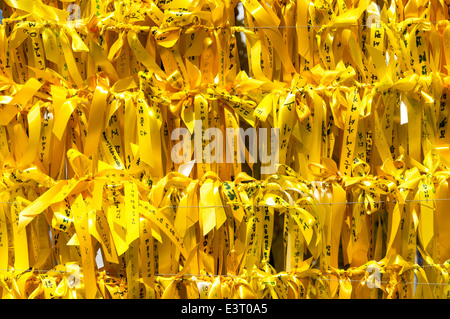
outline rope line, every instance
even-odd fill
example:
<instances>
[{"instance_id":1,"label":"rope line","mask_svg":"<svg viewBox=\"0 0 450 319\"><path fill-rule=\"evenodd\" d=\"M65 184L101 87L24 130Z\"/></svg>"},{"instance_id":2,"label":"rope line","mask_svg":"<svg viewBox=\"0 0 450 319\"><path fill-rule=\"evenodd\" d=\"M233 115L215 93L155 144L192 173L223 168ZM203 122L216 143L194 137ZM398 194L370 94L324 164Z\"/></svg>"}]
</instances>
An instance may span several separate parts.
<instances>
[{"instance_id":1,"label":"rope line","mask_svg":"<svg viewBox=\"0 0 450 319\"><path fill-rule=\"evenodd\" d=\"M155 276L166 277L190 277L192 281L202 280L198 278L205 277L212 277L214 278L219 277L244 279L249 276L244 275L218 274L177 274L163 273L154 274ZM338 281L363 282L373 282L370 280L363 280L344 278L328 278L318 277L318 274L313 274L304 277L309 277L312 279L326 281ZM65 274L76 275L76 272L72 271L49 270L35 269L26 269L22 270L18 269L12 269L18 271L25 272L29 271L41 273L45 273L51 271L56 273ZM432 285L445 286L450 285L450 282L446 283L438 282L423 282L401 281L396 284L411 284ZM286 276L302 277L302 274L295 274L288 273L284 274L268 274L268 276L278 278ZM96 272L99 274L118 274L122 276L127 274L124 272L109 272L98 270ZM337 274L325 273L321 276L340 276ZM389 284L389 281L380 281L376 280L375 282L382 284ZM0 269L0 271L11 271L11 269ZM380 274L387 273L385 272L380 272Z\"/></svg>"},{"instance_id":2,"label":"rope line","mask_svg":"<svg viewBox=\"0 0 450 319\"><path fill-rule=\"evenodd\" d=\"M241 205L247 207L262 207L279 206L283 206L283 204L254 204L236 203L231 204L219 205L208 205L202 206L198 205L186 206L169 206L157 207L157 209L167 209L190 208L230 208L236 205ZM296 204L300 206L303 205L340 205L349 204L347 205L356 204L363 204L367 203L371 204L378 203L378 204L385 203L402 203L397 200L388 201L390 200L378 200L376 201L360 201L337 202L321 203L322 202L312 203L308 202L304 203ZM436 198L434 199L418 199L404 200L405 203L423 202L450 201L450 198ZM0 204L25 204L24 202L20 202L0 201ZM287 204L291 206L294 204Z\"/></svg>"}]
</instances>

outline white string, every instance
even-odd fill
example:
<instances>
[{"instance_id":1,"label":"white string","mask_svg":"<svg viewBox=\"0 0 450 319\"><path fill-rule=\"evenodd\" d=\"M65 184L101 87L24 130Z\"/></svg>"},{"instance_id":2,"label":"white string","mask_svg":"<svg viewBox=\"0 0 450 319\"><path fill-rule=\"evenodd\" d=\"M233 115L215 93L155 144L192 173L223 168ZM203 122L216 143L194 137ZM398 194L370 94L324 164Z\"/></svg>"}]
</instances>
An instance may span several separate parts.
<instances>
[{"instance_id":1,"label":"white string","mask_svg":"<svg viewBox=\"0 0 450 319\"><path fill-rule=\"evenodd\" d=\"M292 26L252 26L254 27L246 26L233 26L237 28L241 27L245 29L284 29L311 28L319 28L328 27L332 28L347 27L363 27L370 28L370 26L366 24L367 25L361 24L344 24L341 26L330 25L326 24L327 25L310 25L306 26L302 25L296 26L298 25ZM432 24L437 24L441 22L447 20L435 21L418 20L414 21L411 21L411 23L415 23L424 22ZM377 25L380 23L374 23L371 25ZM404 22L408 20L405 20L401 22ZM419 19L421 18L416 18Z\"/></svg>"},{"instance_id":2,"label":"white string","mask_svg":"<svg viewBox=\"0 0 450 319\"><path fill-rule=\"evenodd\" d=\"M233 207L236 205L241 205L247 207L264 207L283 208L288 208L295 205L289 205L289 207L285 207L281 204L273 205L275 204L252 204L236 203L234 206L233 204L227 205L218 205L198 206L192 205L194 206L164 206L157 209L162 209L193 208L212 208L229 207ZM297 204L298 206L307 205L328 205L361 204L365 204L366 202L350 201L348 202L339 202L321 203L323 202L311 203L309 202L305 203ZM442 199L431 199L403 200L406 202L415 202L442 201L446 201L450 200L450 198L444 198ZM366 203L372 204L375 203L400 203L400 201L379 200L381 201L370 201Z\"/></svg>"},{"instance_id":3,"label":"white string","mask_svg":"<svg viewBox=\"0 0 450 319\"><path fill-rule=\"evenodd\" d=\"M322 278L317 274L313 274L306 276L299 274L293 274L288 273L284 274L267 274L267 276L271 276L276 278L285 277L308 278L316 280L329 281L345 281L356 282L360 283L369 281L364 279L358 280L359 279L339 278L324 278L324 276L339 276L336 274L328 274L330 273L321 274ZM180 274L160 273L156 273L155 276L166 277L191 277L191 280L194 281L198 280L198 277L220 277L231 278L246 279L246 277L253 277L245 275L217 274ZM70 271L35 269L0 269L0 271L11 271L25 272L29 271L42 273L51 272L74 275L74 271ZM400 281L396 284L409 284L436 285L445 286L450 285L450 283L434 282L412 282L408 281L406 282ZM117 272L107 272L103 270L97 270L97 273L101 274L103 273L108 274L115 274L123 275L127 273L121 271ZM378 283L383 284L389 284L389 281L377 281ZM263 276L259 278L263 280ZM420 267L426 267L422 266L416 265ZM435 264L438 265L444 265L442 264ZM432 266L431 264L426 266Z\"/></svg>"},{"instance_id":4,"label":"white string","mask_svg":"<svg viewBox=\"0 0 450 319\"><path fill-rule=\"evenodd\" d=\"M283 204L252 204L238 203L220 205L208 205L202 206L198 205L184 206L163 206L156 209L167 209L190 208L218 208L233 207L237 205L248 207L262 207L285 208L290 208L288 207L284 207ZM313 203L308 202L299 204L297 204L298 206L307 205L340 205L363 204L371 204L378 203L376 204L389 203L402 203L397 200L378 200L376 201L360 202L356 201L340 202L331 202L325 203L321 202ZM450 198L436 198L434 199L418 199L404 200L404 202L411 203L418 202L422 202L449 201ZM0 201L0 203L9 204L26 204L23 202ZM286 204L293 207L295 205ZM307 198L306 196L302 198Z\"/></svg>"},{"instance_id":5,"label":"white string","mask_svg":"<svg viewBox=\"0 0 450 319\"><path fill-rule=\"evenodd\" d=\"M275 26L241 26L237 25L229 26L217 26L209 27L202 25L200 25L206 29L223 29L228 28L241 29L286 29L309 28L323 28L327 27L330 28L353 27L363 27L370 28L371 26L367 24L343 24L338 26L331 24L322 24L320 25L291 25L283 26L285 25ZM442 23L447 20L435 21L428 21L423 18L418 17L404 20L400 22L394 22L394 24L406 23L407 22L411 24L425 22L425 23L436 24ZM131 27L128 25L114 25L112 26L106 26L106 29L123 29L136 27L142 30L151 31L151 29L155 27L136 25L131 25ZM29 21L20 20L8 18L3 18L4 23L10 23L31 22ZM377 25L377 29L380 24L388 24L383 21L372 23L372 25ZM51 24L53 25L65 26L66 24L56 22ZM39 23L41 22L32 21L32 23L44 25L48 23L48 22ZM75 27L82 24L80 22L76 22ZM180 26L179 29L184 29L186 26ZM83 26L85 26L85 22L83 20ZM389 25L393 23L388 22ZM156 27L157 29L162 29L157 27Z\"/></svg>"},{"instance_id":6,"label":"white string","mask_svg":"<svg viewBox=\"0 0 450 319\"><path fill-rule=\"evenodd\" d=\"M167 276L195 276L199 277L204 276L214 276L212 277L220 276L241 278L246 277L242 275L218 274L177 274L169 273L165 274L163 273L159 273L154 275ZM66 271L51 269L45 269L35 268L29 267L31 268L23 269L10 268L8 269L4 268L0 268L0 271L17 271L24 272L28 271L45 272L54 271L52 272L69 273ZM442 263L429 264L425 265L414 264L414 268L422 268L427 267L444 266L450 264L450 259L449 261ZM284 274L276 274L273 276L283 276ZM119 272L113 272L121 274L125 272L117 271ZM324 275L333 275L335 274L327 273ZM104 271L98 270L99 273ZM312 269L318 269L316 268L309 268ZM288 273L285 274L290 275Z\"/></svg>"}]
</instances>

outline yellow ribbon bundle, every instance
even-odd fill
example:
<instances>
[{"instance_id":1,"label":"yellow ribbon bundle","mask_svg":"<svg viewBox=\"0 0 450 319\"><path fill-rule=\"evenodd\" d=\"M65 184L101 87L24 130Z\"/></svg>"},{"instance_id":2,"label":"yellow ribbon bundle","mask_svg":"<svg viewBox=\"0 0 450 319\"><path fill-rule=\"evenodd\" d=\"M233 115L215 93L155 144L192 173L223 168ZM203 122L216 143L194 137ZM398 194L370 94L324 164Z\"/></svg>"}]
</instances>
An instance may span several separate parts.
<instances>
[{"instance_id":1,"label":"yellow ribbon bundle","mask_svg":"<svg viewBox=\"0 0 450 319\"><path fill-rule=\"evenodd\" d=\"M450 142L447 132L450 47L449 13L442 2L398 1L384 2L381 8L371 1L232 1L100 1L6 0L0 4L3 17L0 26L0 289L3 298L428 298L450 298L447 267L450 259L450 221L445 215L449 208ZM257 143L266 143L265 151L273 149L279 159L274 172L264 173L262 155L254 152ZM225 135L234 130L233 144L218 143L218 136L205 142L211 128ZM178 144L172 135L175 130L185 130L193 137ZM244 129L254 129L256 140L246 143ZM239 26L235 10L242 4L244 24ZM277 128L275 138L262 133ZM215 161L210 160L207 150L213 148ZM419 264L415 259L417 251L424 260ZM240 162L240 144L245 145Z\"/></svg>"}]
</instances>

